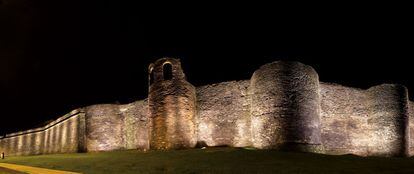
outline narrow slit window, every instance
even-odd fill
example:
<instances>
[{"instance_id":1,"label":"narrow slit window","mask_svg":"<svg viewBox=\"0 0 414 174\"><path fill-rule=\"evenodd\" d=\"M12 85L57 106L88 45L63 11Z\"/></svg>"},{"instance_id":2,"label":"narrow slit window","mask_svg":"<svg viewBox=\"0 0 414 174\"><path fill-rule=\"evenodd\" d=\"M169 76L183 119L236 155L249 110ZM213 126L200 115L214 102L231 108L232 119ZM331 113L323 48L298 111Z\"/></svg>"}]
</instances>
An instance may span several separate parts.
<instances>
[{"instance_id":1,"label":"narrow slit window","mask_svg":"<svg viewBox=\"0 0 414 174\"><path fill-rule=\"evenodd\" d=\"M170 63L166 63L165 65L164 63L163 70L163 74L164 80L171 80L172 78L172 65Z\"/></svg>"}]
</instances>

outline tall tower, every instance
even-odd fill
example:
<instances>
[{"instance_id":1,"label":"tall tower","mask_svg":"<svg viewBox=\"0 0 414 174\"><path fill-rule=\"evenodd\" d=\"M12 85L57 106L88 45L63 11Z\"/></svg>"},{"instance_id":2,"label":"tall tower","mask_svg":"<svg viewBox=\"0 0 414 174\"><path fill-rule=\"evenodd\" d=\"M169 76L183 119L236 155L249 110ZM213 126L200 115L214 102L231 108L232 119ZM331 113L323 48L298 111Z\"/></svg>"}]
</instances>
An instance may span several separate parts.
<instances>
[{"instance_id":1,"label":"tall tower","mask_svg":"<svg viewBox=\"0 0 414 174\"><path fill-rule=\"evenodd\" d=\"M156 61L149 66L149 112L152 126L150 135L150 148L159 150L166 149L175 149L190 148L196 146L195 118L196 106L196 97L195 88L193 85L186 81L185 75L182 70L180 60L171 58L163 58Z\"/></svg>"}]
</instances>

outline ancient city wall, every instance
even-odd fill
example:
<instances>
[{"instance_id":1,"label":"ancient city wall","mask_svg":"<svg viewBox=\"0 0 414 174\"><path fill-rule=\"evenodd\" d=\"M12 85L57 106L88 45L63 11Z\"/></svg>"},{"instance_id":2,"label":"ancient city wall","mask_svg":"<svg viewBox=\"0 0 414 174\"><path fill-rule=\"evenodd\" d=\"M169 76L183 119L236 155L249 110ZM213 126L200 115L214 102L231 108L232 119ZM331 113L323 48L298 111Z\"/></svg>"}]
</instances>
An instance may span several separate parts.
<instances>
[{"instance_id":1,"label":"ancient city wall","mask_svg":"<svg viewBox=\"0 0 414 174\"><path fill-rule=\"evenodd\" d=\"M168 149L194 148L197 142L195 117L196 109L196 90L194 86L186 80L185 76L181 67L181 63L178 59L166 58L162 58L150 65L149 69L150 75L149 80L150 82L148 98L149 112L149 116L151 119L151 128L150 148L159 150Z\"/></svg>"},{"instance_id":2,"label":"ancient city wall","mask_svg":"<svg viewBox=\"0 0 414 174\"><path fill-rule=\"evenodd\" d=\"M124 132L123 116L120 112L118 105L110 104L103 104L97 105L90 106L86 108L86 136L87 144L86 149L89 151L104 151L122 149L125 147L125 142L123 134Z\"/></svg>"},{"instance_id":3,"label":"ancient city wall","mask_svg":"<svg viewBox=\"0 0 414 174\"><path fill-rule=\"evenodd\" d=\"M128 104L119 106L121 114L124 116L124 131L125 149L134 149L147 150L149 149L150 129L150 121L148 111L148 100L141 100Z\"/></svg>"},{"instance_id":4,"label":"ancient city wall","mask_svg":"<svg viewBox=\"0 0 414 174\"><path fill-rule=\"evenodd\" d=\"M319 81L318 75L313 68L298 62L281 62L277 61L262 66L257 70L253 74L250 87L251 97L251 109L250 109L252 125L252 136L253 146L258 148L273 149L285 149L303 151L316 152L321 150L320 116Z\"/></svg>"},{"instance_id":5,"label":"ancient city wall","mask_svg":"<svg viewBox=\"0 0 414 174\"><path fill-rule=\"evenodd\" d=\"M409 102L409 141L410 139L409 144L409 152L410 156L413 156L414 154L414 102L410 101Z\"/></svg>"},{"instance_id":6,"label":"ancient city wall","mask_svg":"<svg viewBox=\"0 0 414 174\"><path fill-rule=\"evenodd\" d=\"M5 135L0 141L0 150L9 156L18 155L31 155L55 153L79 152L84 150L85 136L85 113L81 110L75 110L70 113L63 116L43 127L14 133Z\"/></svg>"},{"instance_id":7,"label":"ancient city wall","mask_svg":"<svg viewBox=\"0 0 414 174\"><path fill-rule=\"evenodd\" d=\"M409 140L408 123L408 96L405 87L398 85L379 85L365 90L347 87L335 84L320 83L321 109L322 141L325 149L325 153L332 154L346 154L350 153L365 156L403 156L408 155Z\"/></svg>"},{"instance_id":8,"label":"ancient city wall","mask_svg":"<svg viewBox=\"0 0 414 174\"><path fill-rule=\"evenodd\" d=\"M408 100L408 93L406 88L400 85L384 84L365 89L352 88L336 84L319 82L318 75L311 67L297 62L275 62L262 66L255 72L250 80L232 81L202 86L195 88L187 82L178 62L172 59L162 59L156 64L152 65L156 84L150 87L149 99L142 100L123 105L111 104L99 104L75 110L40 128L8 134L0 138L0 151L5 152L7 156L100 151L107 151L127 149L136 149L140 150L155 149L184 148L194 147L196 142L199 146L217 146L248 147L295 150L331 154L354 154L364 156L401 156L414 155L414 103ZM172 78L165 81L162 68L166 62L172 64Z\"/></svg>"},{"instance_id":9,"label":"ancient city wall","mask_svg":"<svg viewBox=\"0 0 414 174\"><path fill-rule=\"evenodd\" d=\"M149 149L149 130L150 126L148 116L148 104L147 100L141 100L139 101L124 105L106 104L96 105L90 106L85 108L86 122L86 147L87 151L106 151L128 149Z\"/></svg>"},{"instance_id":10,"label":"ancient city wall","mask_svg":"<svg viewBox=\"0 0 414 174\"><path fill-rule=\"evenodd\" d=\"M199 145L210 146L225 146L240 147L251 146L250 107L250 99L248 93L248 88L250 84L250 81L247 80L243 81L236 81L226 82L210 85L202 86L197 88L197 123L198 127L197 132Z\"/></svg>"},{"instance_id":11,"label":"ancient city wall","mask_svg":"<svg viewBox=\"0 0 414 174\"><path fill-rule=\"evenodd\" d=\"M361 155L367 154L367 148L372 148L370 133L365 130L370 130L370 126L368 125L369 113L367 106L368 99L367 92L361 89L347 87L335 84L321 83L320 85L321 107L321 133L322 143L326 152L332 154L346 154L351 153Z\"/></svg>"},{"instance_id":12,"label":"ancient city wall","mask_svg":"<svg viewBox=\"0 0 414 174\"><path fill-rule=\"evenodd\" d=\"M149 149L149 121L147 112L148 108L146 99L139 101L124 105L113 105L109 104L99 105L95 105L75 110L42 127L5 135L0 140L0 151L5 153L8 156L23 155L32 155L58 153L70 153L92 151L105 151L125 149Z\"/></svg>"},{"instance_id":13,"label":"ancient city wall","mask_svg":"<svg viewBox=\"0 0 414 174\"><path fill-rule=\"evenodd\" d=\"M370 120L367 121L371 128L369 131L372 135L371 141L375 142L376 148L373 148L368 155L383 156L407 156L409 149L409 126L408 95L407 89L403 85L384 84L369 88L367 91L369 92L369 101L368 105L370 113Z\"/></svg>"}]
</instances>

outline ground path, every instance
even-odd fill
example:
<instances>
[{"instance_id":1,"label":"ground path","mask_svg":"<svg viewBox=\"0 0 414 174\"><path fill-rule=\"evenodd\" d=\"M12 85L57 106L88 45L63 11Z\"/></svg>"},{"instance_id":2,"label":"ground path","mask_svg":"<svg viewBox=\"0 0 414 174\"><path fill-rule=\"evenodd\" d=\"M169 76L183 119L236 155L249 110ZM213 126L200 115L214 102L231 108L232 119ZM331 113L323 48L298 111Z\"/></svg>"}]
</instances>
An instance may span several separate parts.
<instances>
[{"instance_id":1,"label":"ground path","mask_svg":"<svg viewBox=\"0 0 414 174\"><path fill-rule=\"evenodd\" d=\"M26 173L31 174L78 174L80 173L71 172L56 170L42 168L26 166L22 165L11 164L5 163L0 163L0 167L9 169Z\"/></svg>"}]
</instances>

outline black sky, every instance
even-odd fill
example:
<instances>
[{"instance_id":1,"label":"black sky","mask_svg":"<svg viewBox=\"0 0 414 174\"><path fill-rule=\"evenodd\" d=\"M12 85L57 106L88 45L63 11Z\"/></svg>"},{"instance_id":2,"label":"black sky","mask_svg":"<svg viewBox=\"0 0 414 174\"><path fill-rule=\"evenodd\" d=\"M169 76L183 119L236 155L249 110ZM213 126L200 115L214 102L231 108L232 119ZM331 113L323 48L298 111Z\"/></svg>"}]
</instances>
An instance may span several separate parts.
<instances>
[{"instance_id":1,"label":"black sky","mask_svg":"<svg viewBox=\"0 0 414 174\"><path fill-rule=\"evenodd\" d=\"M411 76L413 41L412 13L402 5L398 7L387 4L350 5L316 4L319 8L307 6L285 6L270 4L260 6L251 4L184 4L148 6L143 4L117 1L100 1L10 0L0 0L0 134L34 127L64 114L75 108L100 103L126 103L145 98L147 94L147 66L156 59L164 56L180 58L189 81L196 86L224 81L247 79L262 64L278 60L297 60L314 67L319 74L321 81L338 83L349 86L364 88L383 83L399 83L407 86L410 91L414 91L414 80Z\"/></svg>"}]
</instances>

